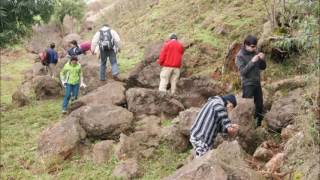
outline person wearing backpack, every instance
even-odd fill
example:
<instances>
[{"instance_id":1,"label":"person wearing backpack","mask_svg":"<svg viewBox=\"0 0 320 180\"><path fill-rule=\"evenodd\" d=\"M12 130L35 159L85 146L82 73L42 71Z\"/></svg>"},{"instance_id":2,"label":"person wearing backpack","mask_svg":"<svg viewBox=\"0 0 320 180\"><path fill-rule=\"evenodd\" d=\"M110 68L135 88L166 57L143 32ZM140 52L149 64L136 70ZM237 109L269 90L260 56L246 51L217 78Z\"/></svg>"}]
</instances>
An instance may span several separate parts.
<instances>
[{"instance_id":1,"label":"person wearing backpack","mask_svg":"<svg viewBox=\"0 0 320 180\"><path fill-rule=\"evenodd\" d=\"M67 111L67 107L70 99L73 101L77 99L79 90L79 82L81 87L85 88L86 86L83 80L81 65L78 61L78 57L76 56L72 56L69 62L66 63L60 73L60 79L62 84L65 88L65 94L62 107L62 113L66 113Z\"/></svg>"},{"instance_id":2,"label":"person wearing backpack","mask_svg":"<svg viewBox=\"0 0 320 180\"><path fill-rule=\"evenodd\" d=\"M71 48L69 48L69 50L67 52L69 57L76 56L81 55L79 54L83 54L83 52L81 48L79 46L76 40L72 40L70 43Z\"/></svg>"},{"instance_id":3,"label":"person wearing backpack","mask_svg":"<svg viewBox=\"0 0 320 180\"><path fill-rule=\"evenodd\" d=\"M159 58L157 61L160 66L162 66L160 77L159 91L162 92L166 92L168 84L170 80L171 88L171 93L174 94L176 90L176 84L179 78L180 74L180 70L182 62L182 57L184 52L184 48L182 44L176 39L178 39L176 34L172 33L170 36L170 40L166 41L163 46L160 52Z\"/></svg>"},{"instance_id":4,"label":"person wearing backpack","mask_svg":"<svg viewBox=\"0 0 320 180\"><path fill-rule=\"evenodd\" d=\"M117 32L110 28L109 25L105 24L100 30L96 32L92 40L91 45L91 50L92 54L96 54L95 53L96 46L99 46L100 56L100 75L99 77L101 81L105 81L106 77L106 69L107 59L109 58L111 65L112 74L115 80L117 77L119 73L119 69L118 67L116 54L120 52L120 38Z\"/></svg>"},{"instance_id":5,"label":"person wearing backpack","mask_svg":"<svg viewBox=\"0 0 320 180\"><path fill-rule=\"evenodd\" d=\"M48 68L49 74L53 79L56 75L56 65L58 61L58 54L55 50L55 43L51 43L49 48L46 50L47 54L47 63L46 63Z\"/></svg>"}]
</instances>

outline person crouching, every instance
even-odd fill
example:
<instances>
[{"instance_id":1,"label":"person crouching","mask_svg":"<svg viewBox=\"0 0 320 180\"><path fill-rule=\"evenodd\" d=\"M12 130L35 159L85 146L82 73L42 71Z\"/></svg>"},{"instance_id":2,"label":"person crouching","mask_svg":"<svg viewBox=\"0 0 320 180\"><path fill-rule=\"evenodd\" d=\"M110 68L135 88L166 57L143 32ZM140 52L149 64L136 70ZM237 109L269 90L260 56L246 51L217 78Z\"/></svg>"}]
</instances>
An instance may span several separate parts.
<instances>
[{"instance_id":1,"label":"person crouching","mask_svg":"<svg viewBox=\"0 0 320 180\"><path fill-rule=\"evenodd\" d=\"M214 141L216 137L219 132L226 133L232 137L236 135L238 131L239 127L237 124L232 124L228 117L228 113L238 104L234 95L230 94L225 96L216 96L209 98L207 102L201 109L197 115L196 119L193 124L191 128L190 141L195 151L197 157L203 156L205 154L213 147Z\"/></svg>"}]
</instances>

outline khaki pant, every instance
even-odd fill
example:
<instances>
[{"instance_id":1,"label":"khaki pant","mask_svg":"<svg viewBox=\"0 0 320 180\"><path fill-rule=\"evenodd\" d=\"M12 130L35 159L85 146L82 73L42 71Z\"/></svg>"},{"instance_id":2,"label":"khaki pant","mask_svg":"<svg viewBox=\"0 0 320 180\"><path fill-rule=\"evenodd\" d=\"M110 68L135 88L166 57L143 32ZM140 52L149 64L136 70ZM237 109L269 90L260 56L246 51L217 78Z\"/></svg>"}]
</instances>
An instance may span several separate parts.
<instances>
[{"instance_id":1,"label":"khaki pant","mask_svg":"<svg viewBox=\"0 0 320 180\"><path fill-rule=\"evenodd\" d=\"M170 80L171 88L171 92L173 95L176 91L176 84L179 78L180 74L180 68L164 67L163 67L160 74L160 80L159 91L161 91L166 92L167 86Z\"/></svg>"},{"instance_id":2,"label":"khaki pant","mask_svg":"<svg viewBox=\"0 0 320 180\"><path fill-rule=\"evenodd\" d=\"M48 66L48 70L49 74L51 77L55 77L56 75L56 64L50 63Z\"/></svg>"}]
</instances>

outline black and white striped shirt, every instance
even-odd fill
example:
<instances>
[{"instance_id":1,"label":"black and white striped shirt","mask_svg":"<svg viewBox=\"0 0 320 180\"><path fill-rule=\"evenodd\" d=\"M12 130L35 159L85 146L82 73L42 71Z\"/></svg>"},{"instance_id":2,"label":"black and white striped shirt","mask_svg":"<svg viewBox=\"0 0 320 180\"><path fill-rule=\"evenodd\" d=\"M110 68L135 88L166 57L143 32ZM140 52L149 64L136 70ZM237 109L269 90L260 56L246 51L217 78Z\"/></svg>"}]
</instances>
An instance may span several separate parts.
<instances>
[{"instance_id":1,"label":"black and white striped shirt","mask_svg":"<svg viewBox=\"0 0 320 180\"><path fill-rule=\"evenodd\" d=\"M224 103L223 99L219 96L215 96L211 98L209 98L208 102L204 105L198 114L196 119L193 124L191 128L191 136L190 138L197 141L201 141L211 147L213 143L215 138L219 132L227 132L227 128L231 125L231 122L228 117L227 110Z\"/></svg>"}]
</instances>

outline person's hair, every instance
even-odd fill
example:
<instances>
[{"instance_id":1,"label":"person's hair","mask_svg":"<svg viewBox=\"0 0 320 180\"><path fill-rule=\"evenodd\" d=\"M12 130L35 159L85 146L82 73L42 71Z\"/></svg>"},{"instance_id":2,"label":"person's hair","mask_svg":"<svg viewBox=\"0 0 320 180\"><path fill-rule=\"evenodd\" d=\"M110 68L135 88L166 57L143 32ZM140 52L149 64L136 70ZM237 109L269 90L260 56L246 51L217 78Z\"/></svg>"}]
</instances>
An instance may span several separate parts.
<instances>
[{"instance_id":1,"label":"person's hair","mask_svg":"<svg viewBox=\"0 0 320 180\"><path fill-rule=\"evenodd\" d=\"M244 45L257 45L258 40L256 39L258 38L252 35L248 35L245 39L244 41Z\"/></svg>"},{"instance_id":2,"label":"person's hair","mask_svg":"<svg viewBox=\"0 0 320 180\"><path fill-rule=\"evenodd\" d=\"M177 41L178 38L176 34L175 33L171 33L169 37L171 39L176 39Z\"/></svg>"},{"instance_id":3,"label":"person's hair","mask_svg":"<svg viewBox=\"0 0 320 180\"><path fill-rule=\"evenodd\" d=\"M51 49L55 48L55 43L51 43L50 46L50 48L53 48Z\"/></svg>"},{"instance_id":4,"label":"person's hair","mask_svg":"<svg viewBox=\"0 0 320 180\"><path fill-rule=\"evenodd\" d=\"M103 24L103 27L110 27L109 24Z\"/></svg>"},{"instance_id":5,"label":"person's hair","mask_svg":"<svg viewBox=\"0 0 320 180\"><path fill-rule=\"evenodd\" d=\"M78 61L78 57L76 56L71 56L71 60L70 58L71 61L75 60Z\"/></svg>"},{"instance_id":6,"label":"person's hair","mask_svg":"<svg viewBox=\"0 0 320 180\"><path fill-rule=\"evenodd\" d=\"M76 46L77 48L78 46L78 44L76 40L72 40L70 43Z\"/></svg>"}]
</instances>

